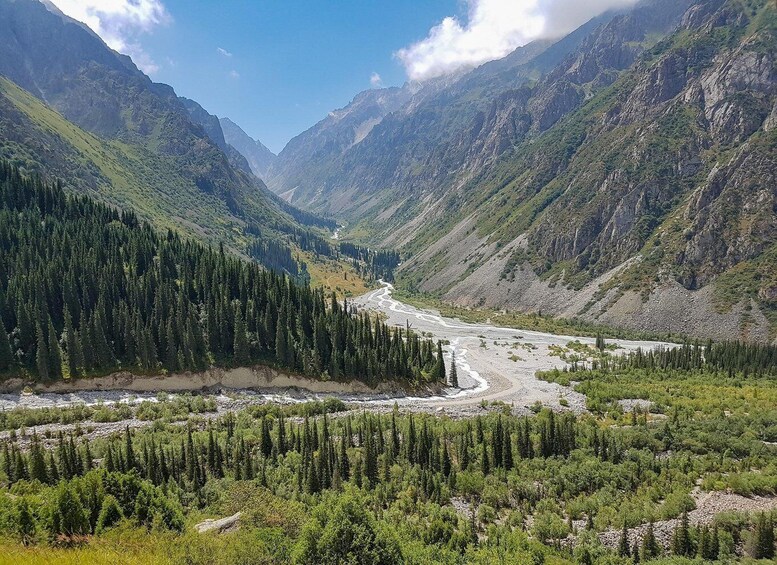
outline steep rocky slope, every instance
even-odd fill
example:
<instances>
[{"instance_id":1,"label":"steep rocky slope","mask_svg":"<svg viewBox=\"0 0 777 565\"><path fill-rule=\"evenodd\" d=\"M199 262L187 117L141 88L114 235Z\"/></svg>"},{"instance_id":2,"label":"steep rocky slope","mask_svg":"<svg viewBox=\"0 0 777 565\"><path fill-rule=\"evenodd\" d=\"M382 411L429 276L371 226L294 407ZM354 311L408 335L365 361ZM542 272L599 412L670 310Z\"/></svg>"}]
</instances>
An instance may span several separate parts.
<instances>
[{"instance_id":1,"label":"steep rocky slope","mask_svg":"<svg viewBox=\"0 0 777 565\"><path fill-rule=\"evenodd\" d=\"M334 168L336 162L348 149L362 141L370 132L386 115L402 106L412 96L408 88L387 88L366 91L356 96L347 107L330 112L326 118L308 130L292 139L274 161L267 175L267 183L275 192L285 196L291 202L313 201L320 190L320 185L310 183L311 178L320 174L321 170L330 167Z\"/></svg>"},{"instance_id":2,"label":"steep rocky slope","mask_svg":"<svg viewBox=\"0 0 777 565\"><path fill-rule=\"evenodd\" d=\"M516 50L502 60L491 62L469 73L439 79L421 84L408 84L400 90L368 91L356 97L355 101L292 141L280 154L277 166L273 168L267 184L276 192L286 194L290 201L316 210L330 212L350 220L381 221L388 206L400 206L394 218L406 221L418 212L413 201L419 193L447 190L470 172L478 170L525 139L527 135L550 128L561 116L580 105L593 85L611 83L617 71L628 67L643 48L670 30L690 0L650 0L630 13L605 13L559 41L537 41ZM548 88L535 88L536 82L570 57L564 68L570 72L548 79ZM393 92L403 95L390 98L393 103L377 106L371 102ZM356 137L354 124L369 124L368 134ZM345 118L348 128L334 128Z\"/></svg>"},{"instance_id":3,"label":"steep rocky slope","mask_svg":"<svg viewBox=\"0 0 777 565\"><path fill-rule=\"evenodd\" d=\"M243 156L241 152L227 142L218 117L209 113L197 102L180 96L179 99L187 111L192 122L201 126L208 137L227 157L230 164L236 169L238 169L249 175L253 173L247 159Z\"/></svg>"},{"instance_id":4,"label":"steep rocky slope","mask_svg":"<svg viewBox=\"0 0 777 565\"><path fill-rule=\"evenodd\" d=\"M317 179L295 188L292 200L350 221L350 237L404 250L408 256L399 283L465 305L483 305L583 317L619 325L708 336L772 339L777 322L775 191L775 6L766 0L644 0L627 12L607 14L553 45L536 44L458 78L417 104L410 103L383 117L363 140L317 170Z\"/></svg>"},{"instance_id":5,"label":"steep rocky slope","mask_svg":"<svg viewBox=\"0 0 777 565\"><path fill-rule=\"evenodd\" d=\"M254 140L229 118L218 118L226 143L238 151L246 160L253 174L262 179L266 177L270 165L274 162L276 155L273 153L258 140Z\"/></svg>"},{"instance_id":6,"label":"steep rocky slope","mask_svg":"<svg viewBox=\"0 0 777 565\"><path fill-rule=\"evenodd\" d=\"M777 314L777 247L777 170L775 42L777 31L774 8L765 2L699 2L686 11L676 32L637 59L627 72L554 127L486 169L457 192L435 202L428 221L408 236L413 242L433 241L406 265L406 283L460 303L535 309L562 315L580 315L608 323L718 337L744 336L764 340L773 338Z\"/></svg>"}]
</instances>

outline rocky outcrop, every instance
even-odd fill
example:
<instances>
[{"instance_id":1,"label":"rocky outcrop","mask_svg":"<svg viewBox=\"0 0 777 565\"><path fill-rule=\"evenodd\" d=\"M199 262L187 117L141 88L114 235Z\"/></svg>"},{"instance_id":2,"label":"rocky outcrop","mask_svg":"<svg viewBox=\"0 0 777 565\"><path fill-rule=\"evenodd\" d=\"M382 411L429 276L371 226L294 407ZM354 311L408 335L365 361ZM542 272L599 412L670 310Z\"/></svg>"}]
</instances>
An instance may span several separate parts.
<instances>
[{"instance_id":1,"label":"rocky outcrop","mask_svg":"<svg viewBox=\"0 0 777 565\"><path fill-rule=\"evenodd\" d=\"M207 519L193 526L198 533L205 533L214 531L218 533L227 533L236 530L239 526L240 519L242 515L242 512L238 512L231 516L219 519Z\"/></svg>"},{"instance_id":2,"label":"rocky outcrop","mask_svg":"<svg viewBox=\"0 0 777 565\"><path fill-rule=\"evenodd\" d=\"M350 148L358 144L390 113L397 110L412 98L411 87L375 89L363 92L356 96L348 106L331 112L327 117L308 130L292 139L274 161L266 173L268 185L276 192L282 193L295 188L300 188L294 192L294 202L309 202L313 200L325 181L318 168L322 166L328 168L338 161ZM317 176L322 177L317 183L313 177Z\"/></svg>"},{"instance_id":3,"label":"rocky outcrop","mask_svg":"<svg viewBox=\"0 0 777 565\"><path fill-rule=\"evenodd\" d=\"M246 158L236 149L227 143L218 117L209 113L197 102L180 96L179 99L189 114L192 121L196 124L202 127L204 132L211 141L224 152L232 166L248 174L252 174L252 170Z\"/></svg>"},{"instance_id":4,"label":"rocky outcrop","mask_svg":"<svg viewBox=\"0 0 777 565\"><path fill-rule=\"evenodd\" d=\"M259 141L251 138L236 124L228 118L220 118L219 121L224 135L225 141L242 155L246 159L251 170L256 176L263 179L266 175L270 167L277 157L272 152Z\"/></svg>"},{"instance_id":5,"label":"rocky outcrop","mask_svg":"<svg viewBox=\"0 0 777 565\"><path fill-rule=\"evenodd\" d=\"M705 493L695 490L693 494L695 508L688 513L688 521L691 526L712 525L717 515L729 512L754 514L762 512L767 512L777 508L777 498L770 496L759 496L747 497L729 492L714 491ZM659 545L666 551L670 550L675 530L680 525L680 520L676 518L668 520L661 520L653 524L654 534ZM642 540L648 529L648 524L642 524L633 528L628 528L627 533L630 547L641 547ZM599 538L603 545L616 551L622 534L620 530L610 530L599 534Z\"/></svg>"},{"instance_id":6,"label":"rocky outcrop","mask_svg":"<svg viewBox=\"0 0 777 565\"><path fill-rule=\"evenodd\" d=\"M587 81L598 67L605 74L616 67L599 67L583 52L570 57L528 94L512 97L511 114L530 113L528 130L521 130L514 150L483 164L483 169L439 199L430 199L431 218L412 235L420 241L449 241L450 251L442 249L433 262L449 275L444 282L426 273L423 263L414 259L404 264L401 275L415 287L464 305L504 307L581 317L610 324L657 331L675 331L716 338L743 337L765 341L773 339L777 252L777 190L774 128L777 99L774 22L764 1L755 10L699 0L679 19L682 28L635 59L613 84L583 103L559 93L591 89L596 80L581 86L568 82L571 75ZM462 249L448 240L454 220L468 217L485 246L499 251L480 254L477 249ZM612 40L620 24L624 38L635 33L632 17L616 18L597 33ZM552 127L539 133L545 118ZM433 222L444 222L443 231Z\"/></svg>"}]
</instances>

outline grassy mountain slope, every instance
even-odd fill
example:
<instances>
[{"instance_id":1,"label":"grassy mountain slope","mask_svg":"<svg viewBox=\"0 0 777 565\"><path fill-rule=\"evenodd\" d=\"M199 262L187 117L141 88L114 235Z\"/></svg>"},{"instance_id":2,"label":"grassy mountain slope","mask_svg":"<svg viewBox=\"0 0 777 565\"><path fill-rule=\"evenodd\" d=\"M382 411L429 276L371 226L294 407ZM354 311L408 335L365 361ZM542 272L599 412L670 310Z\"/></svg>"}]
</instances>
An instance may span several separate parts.
<instances>
[{"instance_id":1,"label":"grassy mountain slope","mask_svg":"<svg viewBox=\"0 0 777 565\"><path fill-rule=\"evenodd\" d=\"M90 29L36 0L0 0L0 144L3 156L29 172L39 172L51 177L65 178L69 189L84 191L112 205L135 210L158 227L175 229L213 243L222 243L237 253L248 255L271 268L287 271L296 276L307 277L293 240L301 233L324 235L331 223L287 205L266 189L262 181L252 175L246 160L224 140L219 121L195 102L179 98L169 86L152 82L128 58L111 50Z\"/></svg>"},{"instance_id":2,"label":"grassy mountain slope","mask_svg":"<svg viewBox=\"0 0 777 565\"><path fill-rule=\"evenodd\" d=\"M225 202L214 195L202 193L198 188L176 174L171 158L117 140L109 141L103 140L71 123L33 96L5 78L0 78L0 140L2 156L29 171L38 171L68 179L67 184L70 188L87 189L90 193L115 206L131 208L160 227L182 229L190 234L214 240L227 231L233 234L231 241L238 248L244 243L238 221L227 222L230 212Z\"/></svg>"}]
</instances>

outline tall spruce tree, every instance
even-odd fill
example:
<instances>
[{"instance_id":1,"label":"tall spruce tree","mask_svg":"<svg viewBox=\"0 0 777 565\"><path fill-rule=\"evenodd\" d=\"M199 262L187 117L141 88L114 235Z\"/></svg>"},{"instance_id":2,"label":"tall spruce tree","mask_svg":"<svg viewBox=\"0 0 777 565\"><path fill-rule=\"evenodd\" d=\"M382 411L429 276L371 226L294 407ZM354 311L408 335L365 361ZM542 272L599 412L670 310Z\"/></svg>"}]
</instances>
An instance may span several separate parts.
<instances>
[{"instance_id":1,"label":"tall spruce tree","mask_svg":"<svg viewBox=\"0 0 777 565\"><path fill-rule=\"evenodd\" d=\"M672 542L672 551L675 555L682 556L688 556L692 555L692 551L689 522L687 510L683 514L674 532Z\"/></svg>"},{"instance_id":2,"label":"tall spruce tree","mask_svg":"<svg viewBox=\"0 0 777 565\"><path fill-rule=\"evenodd\" d=\"M449 383L451 387L458 388L458 383L457 368L455 356L455 353L452 353L451 361L451 365L449 373Z\"/></svg>"},{"instance_id":3,"label":"tall spruce tree","mask_svg":"<svg viewBox=\"0 0 777 565\"><path fill-rule=\"evenodd\" d=\"M657 557L661 554L661 548L655 536L653 520L651 520L648 525L642 540L641 557L643 561L648 561Z\"/></svg>"},{"instance_id":4,"label":"tall spruce tree","mask_svg":"<svg viewBox=\"0 0 777 565\"><path fill-rule=\"evenodd\" d=\"M622 557L629 557L631 554L629 543L628 534L628 529L626 523L624 522L619 540L618 547L618 554Z\"/></svg>"},{"instance_id":5,"label":"tall spruce tree","mask_svg":"<svg viewBox=\"0 0 777 565\"><path fill-rule=\"evenodd\" d=\"M12 366L14 362L13 353L9 337L3 326L2 320L0 320L0 373L9 370Z\"/></svg>"},{"instance_id":6,"label":"tall spruce tree","mask_svg":"<svg viewBox=\"0 0 777 565\"><path fill-rule=\"evenodd\" d=\"M239 304L235 304L234 340L233 346L234 354L234 363L239 366L244 366L248 364L250 359L250 353L248 340L245 323L243 317Z\"/></svg>"},{"instance_id":7,"label":"tall spruce tree","mask_svg":"<svg viewBox=\"0 0 777 565\"><path fill-rule=\"evenodd\" d=\"M39 323L36 328L37 341L36 360L36 366L39 378L45 380L49 378L50 372L50 364L48 352L48 341L47 336Z\"/></svg>"},{"instance_id":8,"label":"tall spruce tree","mask_svg":"<svg viewBox=\"0 0 777 565\"><path fill-rule=\"evenodd\" d=\"M775 555L775 544L774 525L770 517L765 512L758 515L750 544L751 548L749 552L752 557L756 559L772 559Z\"/></svg>"}]
</instances>

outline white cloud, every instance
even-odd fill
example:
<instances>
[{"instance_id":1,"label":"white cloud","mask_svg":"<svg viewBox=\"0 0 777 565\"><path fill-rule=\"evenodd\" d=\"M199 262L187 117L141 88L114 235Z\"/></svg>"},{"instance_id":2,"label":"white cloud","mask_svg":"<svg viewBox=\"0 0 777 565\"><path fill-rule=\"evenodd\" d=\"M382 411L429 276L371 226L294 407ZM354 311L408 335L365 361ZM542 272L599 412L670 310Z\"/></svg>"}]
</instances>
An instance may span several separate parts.
<instances>
[{"instance_id":1,"label":"white cloud","mask_svg":"<svg viewBox=\"0 0 777 565\"><path fill-rule=\"evenodd\" d=\"M447 17L439 24L431 28L426 38L400 50L395 54L404 65L410 79L422 80L446 74L505 56L517 48L539 38L560 37L607 10L634 4L636 0L466 0L468 11L466 22L454 16Z\"/></svg>"},{"instance_id":2,"label":"white cloud","mask_svg":"<svg viewBox=\"0 0 777 565\"><path fill-rule=\"evenodd\" d=\"M373 88L378 88L382 87L383 84L381 76L377 72L373 72L370 77L370 83Z\"/></svg>"},{"instance_id":3,"label":"white cloud","mask_svg":"<svg viewBox=\"0 0 777 565\"><path fill-rule=\"evenodd\" d=\"M217 53L221 55L228 58L230 58L234 55L232 53L221 47L217 47Z\"/></svg>"},{"instance_id":4,"label":"white cloud","mask_svg":"<svg viewBox=\"0 0 777 565\"><path fill-rule=\"evenodd\" d=\"M65 14L87 25L104 40L107 45L117 51L131 56L136 65L146 73L152 74L160 68L143 49L138 40L140 34L149 32L155 27L168 23L171 19L161 0L51 0Z\"/></svg>"},{"instance_id":5,"label":"white cloud","mask_svg":"<svg viewBox=\"0 0 777 565\"><path fill-rule=\"evenodd\" d=\"M238 79L240 78L240 74L235 70L233 69L228 73L230 78L234 79Z\"/></svg>"}]
</instances>

